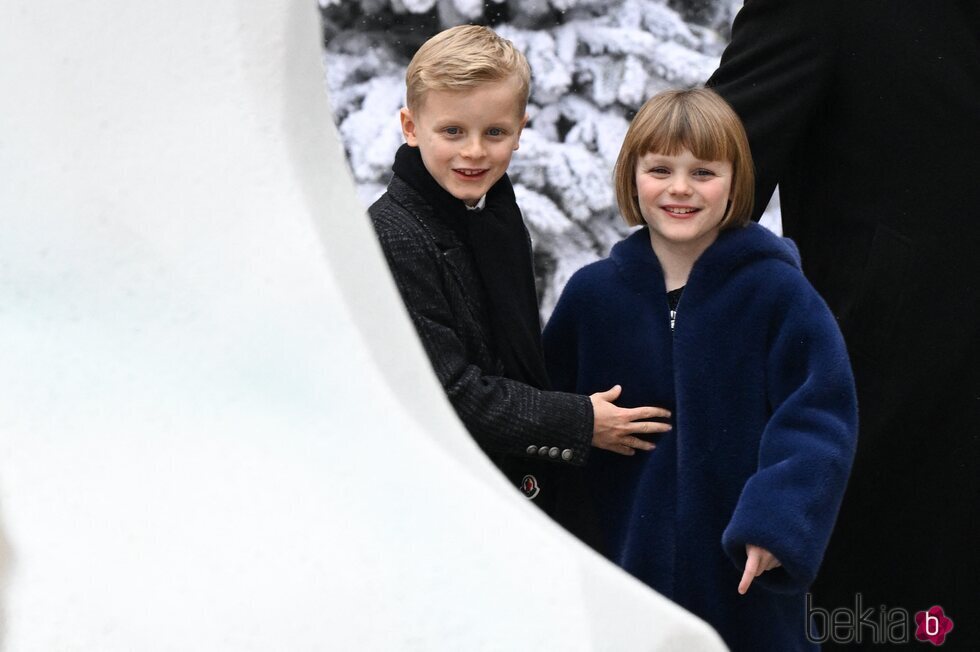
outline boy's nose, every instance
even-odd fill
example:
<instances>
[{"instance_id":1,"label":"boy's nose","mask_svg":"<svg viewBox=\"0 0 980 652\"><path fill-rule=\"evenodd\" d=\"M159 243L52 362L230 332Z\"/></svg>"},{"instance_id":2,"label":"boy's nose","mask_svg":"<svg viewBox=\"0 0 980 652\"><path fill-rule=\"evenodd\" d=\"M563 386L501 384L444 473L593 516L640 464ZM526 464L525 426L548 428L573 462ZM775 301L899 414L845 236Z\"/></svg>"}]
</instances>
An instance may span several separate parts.
<instances>
[{"instance_id":1,"label":"boy's nose","mask_svg":"<svg viewBox=\"0 0 980 652\"><path fill-rule=\"evenodd\" d=\"M462 151L462 155L467 158L476 159L483 157L485 154L485 148L481 138L475 137L470 139L466 142Z\"/></svg>"}]
</instances>

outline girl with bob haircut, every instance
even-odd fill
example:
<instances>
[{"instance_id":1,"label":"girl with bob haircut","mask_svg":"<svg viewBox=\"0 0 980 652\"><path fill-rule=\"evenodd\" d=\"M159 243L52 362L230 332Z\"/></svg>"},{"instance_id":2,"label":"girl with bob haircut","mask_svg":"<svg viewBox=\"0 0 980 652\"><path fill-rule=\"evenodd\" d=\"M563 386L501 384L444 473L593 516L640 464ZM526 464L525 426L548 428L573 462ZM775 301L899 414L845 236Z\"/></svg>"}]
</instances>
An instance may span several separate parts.
<instances>
[{"instance_id":1,"label":"girl with bob haircut","mask_svg":"<svg viewBox=\"0 0 980 652\"><path fill-rule=\"evenodd\" d=\"M653 151L672 155L685 148L702 160L731 161L733 168L733 176L730 205L721 222L721 229L749 223L753 207L754 183L754 169L747 136L741 121L730 106L713 91L706 89L693 89L684 91L675 90L662 92L647 102L635 116L626 136L615 166L614 178L617 201L625 221L630 226L644 225L644 221L637 203L636 169L637 161L643 154Z\"/></svg>"},{"instance_id":2,"label":"girl with bob haircut","mask_svg":"<svg viewBox=\"0 0 980 652\"><path fill-rule=\"evenodd\" d=\"M644 226L613 247L610 257L580 269L567 284L543 335L548 370L556 389L588 394L615 379L622 384L621 405L662 405L670 410L672 430L650 438L655 448L628 458L596 450L586 469L589 491L596 505L607 556L630 573L713 625L732 650L818 649L807 637L806 592L816 575L840 505L856 446L857 416L853 378L842 336L827 306L803 276L795 245L749 220L753 201L753 166L745 132L735 112L711 90L699 89L659 93L640 109L629 128L614 172L617 200L627 224Z\"/></svg>"}]
</instances>

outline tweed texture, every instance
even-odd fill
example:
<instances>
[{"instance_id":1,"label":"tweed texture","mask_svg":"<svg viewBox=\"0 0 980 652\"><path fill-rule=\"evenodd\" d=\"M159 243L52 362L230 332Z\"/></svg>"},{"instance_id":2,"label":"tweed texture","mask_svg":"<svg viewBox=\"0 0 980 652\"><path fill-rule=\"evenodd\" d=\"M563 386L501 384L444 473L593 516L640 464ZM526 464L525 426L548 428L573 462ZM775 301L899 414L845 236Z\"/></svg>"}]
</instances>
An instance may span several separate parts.
<instances>
[{"instance_id":1,"label":"tweed texture","mask_svg":"<svg viewBox=\"0 0 980 652\"><path fill-rule=\"evenodd\" d=\"M385 194L368 210L394 278L434 370L461 420L479 445L496 459L501 455L519 459L540 460L540 455L527 453L529 446L572 450L571 465L583 465L591 449L592 409L588 397L562 392L543 391L505 377L491 337L485 295L470 254L441 215L418 193L395 175Z\"/></svg>"},{"instance_id":2,"label":"tweed texture","mask_svg":"<svg viewBox=\"0 0 980 652\"><path fill-rule=\"evenodd\" d=\"M623 385L622 405L663 405L673 410L673 430L659 437L656 450L627 458L595 452L586 472L612 559L638 578L714 625L732 650L793 650L813 647L805 640L804 593L815 577L844 492L856 442L857 418L853 381L843 341L829 310L801 273L795 247L755 224L723 232L695 264L678 306L675 331L671 334L663 274L644 228L614 247L611 257L581 269L569 282L544 333L546 359L555 387L578 392L596 391L615 380ZM737 595L747 542L769 549L784 565L757 578L746 596Z\"/></svg>"}]
</instances>

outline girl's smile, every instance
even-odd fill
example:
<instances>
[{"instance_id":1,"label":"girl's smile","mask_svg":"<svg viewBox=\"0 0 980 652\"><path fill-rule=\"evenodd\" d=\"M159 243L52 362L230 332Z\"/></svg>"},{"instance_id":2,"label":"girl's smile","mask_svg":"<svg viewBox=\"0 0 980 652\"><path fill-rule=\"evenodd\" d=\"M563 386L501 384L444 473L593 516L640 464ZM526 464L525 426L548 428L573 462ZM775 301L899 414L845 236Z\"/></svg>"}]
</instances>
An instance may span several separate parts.
<instances>
[{"instance_id":1,"label":"girl's smile","mask_svg":"<svg viewBox=\"0 0 980 652\"><path fill-rule=\"evenodd\" d=\"M638 159L636 171L637 198L640 212L650 229L650 237L655 250L669 250L675 255L682 254L693 261L716 239L722 219L726 214L731 189L732 165L726 161L705 161L698 158L689 150L685 149L673 155L650 152Z\"/></svg>"}]
</instances>

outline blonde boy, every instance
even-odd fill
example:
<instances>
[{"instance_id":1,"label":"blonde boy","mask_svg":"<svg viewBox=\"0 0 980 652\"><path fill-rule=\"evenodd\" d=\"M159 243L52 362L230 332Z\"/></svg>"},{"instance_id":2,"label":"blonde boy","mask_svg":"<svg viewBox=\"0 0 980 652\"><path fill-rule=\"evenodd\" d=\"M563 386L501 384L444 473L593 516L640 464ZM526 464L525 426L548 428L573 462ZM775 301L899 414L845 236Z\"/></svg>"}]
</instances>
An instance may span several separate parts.
<instances>
[{"instance_id":1,"label":"blonde boy","mask_svg":"<svg viewBox=\"0 0 980 652\"><path fill-rule=\"evenodd\" d=\"M436 373L456 411L476 441L529 498L581 536L589 538L578 491L568 472L586 462L592 445L626 455L652 447L638 435L669 430L668 424L638 420L669 415L666 410L650 407L624 409L613 405L620 387L587 396L551 391L544 367L530 241L506 171L528 119L526 111L531 75L525 56L510 42L482 26L460 26L444 31L423 44L410 63L406 75L407 101L399 116L406 143L397 151L387 192L368 210L398 287Z\"/></svg>"}]
</instances>

